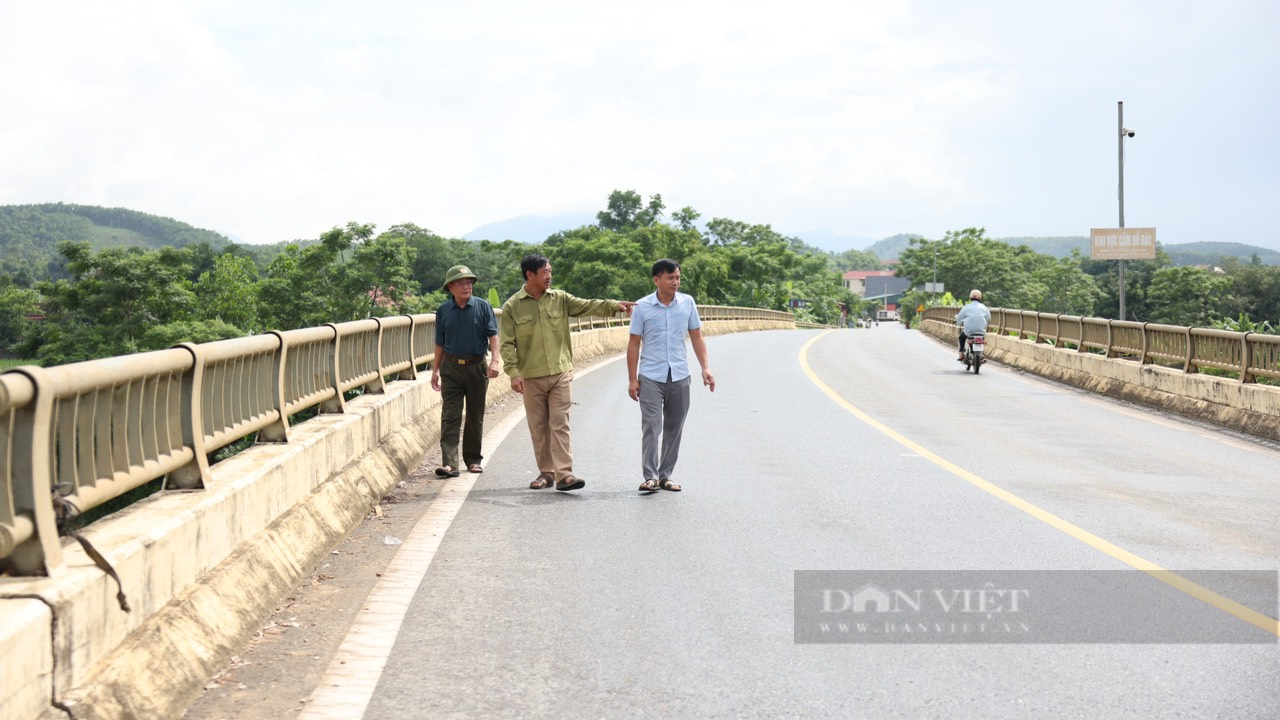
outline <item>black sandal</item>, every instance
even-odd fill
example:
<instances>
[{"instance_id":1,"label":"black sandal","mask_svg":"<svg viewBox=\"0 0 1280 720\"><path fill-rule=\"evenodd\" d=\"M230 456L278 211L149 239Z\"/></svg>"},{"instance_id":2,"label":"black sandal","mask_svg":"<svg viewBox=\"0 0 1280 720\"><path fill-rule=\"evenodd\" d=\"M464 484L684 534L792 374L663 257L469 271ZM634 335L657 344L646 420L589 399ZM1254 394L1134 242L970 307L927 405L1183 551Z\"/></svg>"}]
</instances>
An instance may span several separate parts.
<instances>
[{"instance_id":1,"label":"black sandal","mask_svg":"<svg viewBox=\"0 0 1280 720\"><path fill-rule=\"evenodd\" d=\"M441 478L452 477L458 477L461 473L452 467L447 465L445 465L435 469L435 474Z\"/></svg>"}]
</instances>

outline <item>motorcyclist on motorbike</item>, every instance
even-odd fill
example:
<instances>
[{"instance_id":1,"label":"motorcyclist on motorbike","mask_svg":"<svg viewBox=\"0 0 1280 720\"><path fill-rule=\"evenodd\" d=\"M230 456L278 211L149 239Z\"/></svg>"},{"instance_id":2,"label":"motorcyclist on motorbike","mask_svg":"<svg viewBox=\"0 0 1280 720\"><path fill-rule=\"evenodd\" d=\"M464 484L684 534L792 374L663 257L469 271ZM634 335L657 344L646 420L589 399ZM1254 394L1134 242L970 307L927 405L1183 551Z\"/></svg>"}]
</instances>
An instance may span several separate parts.
<instances>
[{"instance_id":1,"label":"motorcyclist on motorbike","mask_svg":"<svg viewBox=\"0 0 1280 720\"><path fill-rule=\"evenodd\" d=\"M981 302L982 296L981 290L973 289L970 294L970 302L963 307L956 315L956 323L961 329L959 336L959 361L964 362L966 339L973 334L985 333L991 318L990 310Z\"/></svg>"}]
</instances>

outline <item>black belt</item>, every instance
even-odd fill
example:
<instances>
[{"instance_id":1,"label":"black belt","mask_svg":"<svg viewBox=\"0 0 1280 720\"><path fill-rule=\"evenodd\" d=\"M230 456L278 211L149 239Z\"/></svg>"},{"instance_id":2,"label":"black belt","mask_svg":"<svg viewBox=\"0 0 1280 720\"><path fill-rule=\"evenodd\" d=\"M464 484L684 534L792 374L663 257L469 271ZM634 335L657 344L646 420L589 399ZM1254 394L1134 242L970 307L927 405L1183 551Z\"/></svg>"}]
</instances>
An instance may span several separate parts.
<instances>
[{"instance_id":1,"label":"black belt","mask_svg":"<svg viewBox=\"0 0 1280 720\"><path fill-rule=\"evenodd\" d=\"M487 356L485 355L467 356L459 356L446 353L444 355L444 360L460 365L468 365L483 361Z\"/></svg>"}]
</instances>

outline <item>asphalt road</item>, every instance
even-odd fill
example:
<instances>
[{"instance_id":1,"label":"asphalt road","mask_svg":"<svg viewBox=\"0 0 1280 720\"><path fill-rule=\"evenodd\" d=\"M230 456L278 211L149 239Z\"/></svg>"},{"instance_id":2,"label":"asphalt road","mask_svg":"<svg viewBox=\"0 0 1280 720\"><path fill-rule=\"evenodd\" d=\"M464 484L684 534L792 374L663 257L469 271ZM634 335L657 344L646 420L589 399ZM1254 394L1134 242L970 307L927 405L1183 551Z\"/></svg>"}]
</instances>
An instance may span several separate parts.
<instances>
[{"instance_id":1,"label":"asphalt road","mask_svg":"<svg viewBox=\"0 0 1280 720\"><path fill-rule=\"evenodd\" d=\"M966 373L947 348L924 335L887 324L862 330L757 332L708 338L717 392L695 387L676 479L684 492L639 495L639 408L626 397L625 363L603 363L575 380L574 468L589 484L574 494L526 489L535 472L526 428L516 412L480 474L429 494L438 507L453 496L452 511L430 522L402 518L404 547L430 551L400 563L412 580L397 574L394 547L367 565L388 561L401 589L393 597L384 586L355 604L396 618L386 638L358 628L333 650L358 608L302 619L297 625L333 632L317 653L260 653L259 667L301 662L303 678L327 672L315 693L287 699L307 717L421 718L430 717L1269 717L1280 715L1280 651L1274 630L1280 545L1280 451L1274 445L1098 398L989 363L979 377ZM865 615L816 616L796 591L807 571L832 571L821 582L847 581L850 594L872 577L879 588L923 588L926 596L993 581L1042 597L1077 592L1053 607L1026 602L1020 615L976 615L963 627L908 623L891 632L827 634L818 642L796 642L822 619L862 619ZM188 717L254 717L250 673L242 673L240 693L210 694Z\"/></svg>"}]
</instances>

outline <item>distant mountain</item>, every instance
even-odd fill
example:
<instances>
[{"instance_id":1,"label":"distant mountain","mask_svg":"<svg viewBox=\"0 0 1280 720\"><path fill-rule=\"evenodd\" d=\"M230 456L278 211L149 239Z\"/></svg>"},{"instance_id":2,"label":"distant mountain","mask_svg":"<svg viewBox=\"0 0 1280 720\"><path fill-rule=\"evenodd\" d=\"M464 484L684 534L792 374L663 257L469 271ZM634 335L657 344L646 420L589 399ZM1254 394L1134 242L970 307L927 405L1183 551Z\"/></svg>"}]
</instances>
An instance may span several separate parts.
<instances>
[{"instance_id":1,"label":"distant mountain","mask_svg":"<svg viewBox=\"0 0 1280 720\"><path fill-rule=\"evenodd\" d=\"M911 240L923 238L923 236L915 234L898 234L879 241L866 248L867 252L873 253L882 261L898 258L903 250L909 246Z\"/></svg>"},{"instance_id":2,"label":"distant mountain","mask_svg":"<svg viewBox=\"0 0 1280 720\"><path fill-rule=\"evenodd\" d=\"M596 219L595 215L577 214L565 214L553 216L520 216L497 222L487 223L463 235L463 239L500 241L509 240L527 244L541 244L550 236L559 232L595 223Z\"/></svg>"},{"instance_id":3,"label":"distant mountain","mask_svg":"<svg viewBox=\"0 0 1280 720\"><path fill-rule=\"evenodd\" d=\"M87 241L95 251L111 247L141 247L146 248L179 247L207 242L216 251L228 245L229 241L225 236L171 219L125 209L54 203L50 204L0 206L0 271L12 274L24 272L36 278L43 277L58 258L56 246L59 241Z\"/></svg>"},{"instance_id":4,"label":"distant mountain","mask_svg":"<svg viewBox=\"0 0 1280 720\"><path fill-rule=\"evenodd\" d=\"M1206 265L1221 264L1226 257L1235 257L1247 262L1255 253L1263 264L1280 265L1280 251L1240 243L1218 242L1196 242L1176 244L1161 244L1161 248L1168 254L1172 265ZM1086 259L1090 254L1090 239L1086 236L1070 237L1034 237L998 238L1003 242L1013 245L1026 245L1036 252L1062 258L1070 255L1073 250L1078 250Z\"/></svg>"},{"instance_id":5,"label":"distant mountain","mask_svg":"<svg viewBox=\"0 0 1280 720\"><path fill-rule=\"evenodd\" d=\"M1164 245L1163 249L1168 253L1172 262L1177 265L1207 265L1220 264L1223 257L1236 257L1248 262L1255 253L1262 263L1268 265L1280 265L1280 251L1240 243L1220 242L1196 242L1173 245Z\"/></svg>"},{"instance_id":6,"label":"distant mountain","mask_svg":"<svg viewBox=\"0 0 1280 720\"><path fill-rule=\"evenodd\" d=\"M1089 236L1062 236L1058 237L1019 237L995 238L1012 246L1026 245L1036 252L1060 258L1069 257L1073 250L1078 250L1086 257L1090 256L1091 242Z\"/></svg>"},{"instance_id":7,"label":"distant mountain","mask_svg":"<svg viewBox=\"0 0 1280 720\"><path fill-rule=\"evenodd\" d=\"M837 233L826 230L812 230L798 233L781 233L787 236L798 238L808 245L830 252L838 254L853 249L860 250L876 242L875 238L870 237Z\"/></svg>"},{"instance_id":8,"label":"distant mountain","mask_svg":"<svg viewBox=\"0 0 1280 720\"><path fill-rule=\"evenodd\" d=\"M1161 248L1169 255L1171 263L1175 265L1206 265L1221 264L1224 257L1235 257L1247 263L1255 253L1262 263L1268 265L1280 265L1280 251L1239 243L1217 242L1197 242L1178 244L1162 244ZM1089 236L1056 236L1052 237L1010 237L993 239L1015 246L1026 245L1035 252L1061 258L1069 257L1073 250L1078 250L1086 259L1090 256L1091 245ZM878 242L867 249L883 260L896 258L908 246L910 239L922 237L918 235L899 235Z\"/></svg>"}]
</instances>

